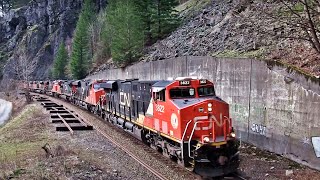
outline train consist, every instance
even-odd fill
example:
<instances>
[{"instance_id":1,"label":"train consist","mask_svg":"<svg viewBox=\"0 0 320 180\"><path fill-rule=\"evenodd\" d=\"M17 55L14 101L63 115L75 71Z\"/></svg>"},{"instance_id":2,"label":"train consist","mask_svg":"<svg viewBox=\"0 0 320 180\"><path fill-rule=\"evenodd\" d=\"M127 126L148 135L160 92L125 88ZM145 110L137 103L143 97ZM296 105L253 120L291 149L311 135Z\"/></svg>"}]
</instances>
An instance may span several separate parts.
<instances>
[{"instance_id":1,"label":"train consist","mask_svg":"<svg viewBox=\"0 0 320 180\"><path fill-rule=\"evenodd\" d=\"M232 121L229 115L229 105L220 98L216 96L213 83L205 79L181 78L175 80L145 81L139 81L138 79L122 80L86 80L66 81L62 80L52 81L30 82L24 86L35 92L48 94L57 97L63 98L74 104L85 108L89 111L100 116L107 121L122 128L151 147L163 153L164 156L174 159L181 165L193 168L194 172L205 177L212 177L219 176L235 172L239 165L239 158L238 145L232 125Z\"/></svg>"}]
</instances>

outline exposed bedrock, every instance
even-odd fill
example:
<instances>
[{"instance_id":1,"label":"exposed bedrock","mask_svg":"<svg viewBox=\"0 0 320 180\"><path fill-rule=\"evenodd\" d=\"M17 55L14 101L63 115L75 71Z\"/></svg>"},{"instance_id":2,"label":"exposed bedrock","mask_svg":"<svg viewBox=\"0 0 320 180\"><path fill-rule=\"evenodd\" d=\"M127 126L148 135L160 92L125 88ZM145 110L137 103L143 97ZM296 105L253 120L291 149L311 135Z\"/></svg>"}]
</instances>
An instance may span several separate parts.
<instances>
[{"instance_id":1,"label":"exposed bedrock","mask_svg":"<svg viewBox=\"0 0 320 180\"><path fill-rule=\"evenodd\" d=\"M17 59L23 57L27 58L30 61L34 61L37 65L30 78L37 80L42 80L47 78L49 69L52 65L53 60L61 41L65 40L69 51L70 50L73 33L82 6L83 0L40 0L36 1L32 1L27 5L20 8L11 10L0 19L0 49L2 56L0 56L0 62L3 79L4 84L8 78L13 78L16 72L12 72L12 71L17 63ZM106 5L106 0L97 0L95 1L97 11Z\"/></svg>"}]
</instances>

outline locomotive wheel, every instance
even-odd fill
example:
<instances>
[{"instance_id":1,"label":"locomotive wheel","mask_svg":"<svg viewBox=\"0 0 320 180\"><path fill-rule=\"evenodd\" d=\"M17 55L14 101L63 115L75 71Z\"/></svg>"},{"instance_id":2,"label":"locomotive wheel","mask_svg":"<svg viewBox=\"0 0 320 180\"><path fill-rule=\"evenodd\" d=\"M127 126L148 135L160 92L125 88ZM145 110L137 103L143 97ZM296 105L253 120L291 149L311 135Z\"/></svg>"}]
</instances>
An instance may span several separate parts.
<instances>
[{"instance_id":1,"label":"locomotive wheel","mask_svg":"<svg viewBox=\"0 0 320 180\"><path fill-rule=\"evenodd\" d=\"M171 157L167 149L168 148L163 148L162 151L162 153L165 157L170 158L171 158Z\"/></svg>"}]
</instances>

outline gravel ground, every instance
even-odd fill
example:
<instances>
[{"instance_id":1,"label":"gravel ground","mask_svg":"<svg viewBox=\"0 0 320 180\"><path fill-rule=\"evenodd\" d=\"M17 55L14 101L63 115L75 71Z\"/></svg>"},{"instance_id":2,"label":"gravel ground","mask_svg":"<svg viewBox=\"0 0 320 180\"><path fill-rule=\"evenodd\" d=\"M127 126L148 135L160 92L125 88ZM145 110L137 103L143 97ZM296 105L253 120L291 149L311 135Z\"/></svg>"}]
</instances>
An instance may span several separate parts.
<instances>
[{"instance_id":1,"label":"gravel ground","mask_svg":"<svg viewBox=\"0 0 320 180\"><path fill-rule=\"evenodd\" d=\"M245 177L249 177L252 179L268 179L272 180L283 179L315 180L320 180L320 172L299 164L286 158L270 152L260 150L254 146L247 144L242 144L240 151L241 153L241 161L240 170L245 173Z\"/></svg>"},{"instance_id":2,"label":"gravel ground","mask_svg":"<svg viewBox=\"0 0 320 180\"><path fill-rule=\"evenodd\" d=\"M239 169L239 175L248 179L292 179L313 179L317 180L320 179L320 172L301 165L281 156L279 156L273 153L260 150L257 148L248 144L243 143L240 149L240 153L241 163ZM51 98L54 101L80 113L81 116L90 122L93 123L109 135L120 142L120 141L135 154L144 159L149 165L163 174L170 179L200 179L199 177L177 166L175 162L167 161L164 157L160 158L144 148L140 146L141 142L123 132L119 129L112 126L108 125L99 118L92 115L86 111L78 107L76 107L63 101L57 99ZM222 179L237 179L233 177L222 177Z\"/></svg>"}]
</instances>

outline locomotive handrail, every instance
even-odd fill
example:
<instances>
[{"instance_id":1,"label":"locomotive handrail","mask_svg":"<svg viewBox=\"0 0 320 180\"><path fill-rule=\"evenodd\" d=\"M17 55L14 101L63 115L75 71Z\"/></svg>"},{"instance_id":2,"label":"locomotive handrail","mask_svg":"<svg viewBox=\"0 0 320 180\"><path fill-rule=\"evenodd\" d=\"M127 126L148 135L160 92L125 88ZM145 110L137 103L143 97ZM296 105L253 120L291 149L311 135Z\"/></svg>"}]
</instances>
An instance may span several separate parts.
<instances>
[{"instance_id":1,"label":"locomotive handrail","mask_svg":"<svg viewBox=\"0 0 320 180\"><path fill-rule=\"evenodd\" d=\"M190 158L194 158L192 157L191 156L191 143L192 137L194 133L195 129L196 128L198 123L213 123L212 131L213 131L212 133L213 137L213 141L215 141L215 131L214 133L215 127L215 123L214 121L206 120L204 121L199 121L195 122L190 136L188 142L188 154ZM226 126L226 120L224 123L224 140L226 140L227 131ZM191 121L189 121L187 125L188 126ZM187 127L185 130L186 132Z\"/></svg>"},{"instance_id":2,"label":"locomotive handrail","mask_svg":"<svg viewBox=\"0 0 320 180\"><path fill-rule=\"evenodd\" d=\"M189 158L194 158L192 157L191 156L191 145L190 147L192 137L194 133L196 127L198 123L208 123L206 122L212 123L210 122L215 123L209 120L205 120L207 121L199 121L195 122L190 136L188 142L188 152ZM214 130L214 125L213 128Z\"/></svg>"},{"instance_id":3,"label":"locomotive handrail","mask_svg":"<svg viewBox=\"0 0 320 180\"><path fill-rule=\"evenodd\" d=\"M181 144L182 151L181 156L182 154L182 159L184 159L183 153L184 155L183 151L184 153L184 138L185 136L190 123L193 121L191 120L189 120L189 122L187 124L183 134L181 143L182 145Z\"/></svg>"},{"instance_id":4,"label":"locomotive handrail","mask_svg":"<svg viewBox=\"0 0 320 180\"><path fill-rule=\"evenodd\" d=\"M196 125L197 125L199 121L195 122L190 136L188 142L188 154L189 158L192 158L193 160L193 157L191 157L191 149L190 145L191 143L191 139L194 133Z\"/></svg>"}]
</instances>

